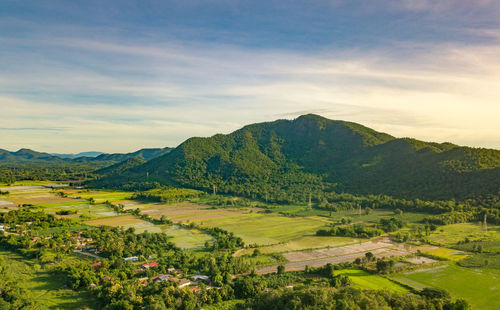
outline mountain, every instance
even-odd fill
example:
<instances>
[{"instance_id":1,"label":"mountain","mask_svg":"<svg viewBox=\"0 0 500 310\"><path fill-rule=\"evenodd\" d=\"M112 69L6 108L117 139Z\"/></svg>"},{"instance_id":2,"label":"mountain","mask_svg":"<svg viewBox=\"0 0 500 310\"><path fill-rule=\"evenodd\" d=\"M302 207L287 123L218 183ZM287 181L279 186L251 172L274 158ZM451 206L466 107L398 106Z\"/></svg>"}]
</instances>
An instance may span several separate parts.
<instances>
[{"instance_id":1,"label":"mountain","mask_svg":"<svg viewBox=\"0 0 500 310\"><path fill-rule=\"evenodd\" d=\"M91 160L100 161L104 161L121 162L128 159L133 157L141 159L147 161L152 159L163 155L169 152L172 148L167 147L163 148L144 148L132 153L120 153L106 154L102 154Z\"/></svg>"},{"instance_id":2,"label":"mountain","mask_svg":"<svg viewBox=\"0 0 500 310\"><path fill-rule=\"evenodd\" d=\"M33 163L64 162L62 158L47 153L39 152L34 151L29 149L21 149L15 152L10 152L6 150L0 149L0 163Z\"/></svg>"},{"instance_id":3,"label":"mountain","mask_svg":"<svg viewBox=\"0 0 500 310\"><path fill-rule=\"evenodd\" d=\"M500 186L500 150L464 147L448 143L431 143L408 138L396 138L355 123L327 119L310 113L293 120L283 120L249 125L228 135L219 134L208 138L190 138L169 153L115 174L108 175L95 182L95 186L104 186L138 188L152 186L152 182L210 190L215 185L219 191L253 197L269 197L278 201L292 197L304 201L308 194L329 191L365 194L385 194L406 198L439 199L464 198L490 194L498 194Z\"/></svg>"},{"instance_id":4,"label":"mountain","mask_svg":"<svg viewBox=\"0 0 500 310\"><path fill-rule=\"evenodd\" d=\"M89 151L87 152L82 152L75 154L65 154L53 153L51 154L59 157L61 158L72 159L73 159L81 157L94 157L94 158L102 154L104 154L103 152Z\"/></svg>"},{"instance_id":5,"label":"mountain","mask_svg":"<svg viewBox=\"0 0 500 310\"><path fill-rule=\"evenodd\" d=\"M171 150L171 148L166 147L164 148L155 148L143 149L130 153L119 153L107 154L99 152L84 152L76 154L51 154L35 151L28 149L21 149L15 152L10 152L6 150L0 149L0 163L7 164L58 164L60 163L69 164L73 163L78 164L97 164L100 168L104 165L110 165L124 161L130 158L135 157L146 161L165 154Z\"/></svg>"},{"instance_id":6,"label":"mountain","mask_svg":"<svg viewBox=\"0 0 500 310\"><path fill-rule=\"evenodd\" d=\"M118 175L131 168L136 167L147 162L144 160L136 157L132 157L123 161L104 168L98 170L94 173L101 175Z\"/></svg>"}]
</instances>

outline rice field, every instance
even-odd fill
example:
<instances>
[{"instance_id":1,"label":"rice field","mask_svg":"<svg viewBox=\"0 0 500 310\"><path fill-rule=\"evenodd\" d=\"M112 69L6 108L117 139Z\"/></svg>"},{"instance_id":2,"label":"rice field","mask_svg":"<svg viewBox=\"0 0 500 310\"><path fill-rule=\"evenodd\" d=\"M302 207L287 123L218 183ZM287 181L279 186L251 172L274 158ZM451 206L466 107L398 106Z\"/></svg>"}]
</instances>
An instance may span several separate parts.
<instances>
[{"instance_id":1,"label":"rice field","mask_svg":"<svg viewBox=\"0 0 500 310\"><path fill-rule=\"evenodd\" d=\"M493 310L500 309L500 270L486 269L477 269L465 268L458 266L453 262L449 262L437 267L426 268L408 272L403 272L390 276L400 282L415 288L420 289L427 287L431 287L442 288L446 290L455 298L463 298L469 302L474 309L478 309Z\"/></svg>"},{"instance_id":2,"label":"rice field","mask_svg":"<svg viewBox=\"0 0 500 310\"><path fill-rule=\"evenodd\" d=\"M233 209L217 209L209 206L196 204L187 202L168 204L157 203L141 204L135 204L128 202L124 204L126 208L133 209L137 208L141 209L142 213L147 214L154 218L159 218L164 215L175 223L184 222L197 222L212 219L221 219L235 216L250 212L249 210Z\"/></svg>"},{"instance_id":3,"label":"rice field","mask_svg":"<svg viewBox=\"0 0 500 310\"><path fill-rule=\"evenodd\" d=\"M407 293L408 289L388 279L368 272L363 270L357 269L344 269L335 271L335 275L344 275L350 278L354 285L362 289L372 289L370 290L382 289L402 293Z\"/></svg>"},{"instance_id":4,"label":"rice field","mask_svg":"<svg viewBox=\"0 0 500 310\"><path fill-rule=\"evenodd\" d=\"M428 254L442 258L453 261L459 261L469 256L467 255L470 255L462 251L446 248L439 247L439 248L432 249L424 252L426 254Z\"/></svg>"},{"instance_id":5,"label":"rice field","mask_svg":"<svg viewBox=\"0 0 500 310\"><path fill-rule=\"evenodd\" d=\"M299 239L305 236L313 236L317 230L325 225L325 222L321 219L313 217L300 217L292 218L283 216L276 214L248 213L234 216L230 216L218 218L206 219L198 222L200 225L208 227L219 227L231 232L240 237L248 244L268 245L291 241L295 239Z\"/></svg>"},{"instance_id":6,"label":"rice field","mask_svg":"<svg viewBox=\"0 0 500 310\"><path fill-rule=\"evenodd\" d=\"M305 236L298 239L295 239L285 243L281 243L276 245L264 246L258 248L260 252L265 254L274 253L284 253L294 251L301 251L311 249L326 248L333 247L337 247L360 242L360 240L358 239L348 237L324 236L320 237L316 236ZM254 249L246 249L238 253L240 255L252 254Z\"/></svg>"},{"instance_id":7,"label":"rice field","mask_svg":"<svg viewBox=\"0 0 500 310\"><path fill-rule=\"evenodd\" d=\"M436 244L447 246L453 246L457 244L457 242L462 241L467 237L470 241L481 240L500 240L500 227L490 225L487 232L483 230L483 226L479 224L467 223L461 223L459 224L453 224L440 227L434 232L429 236L430 241Z\"/></svg>"}]
</instances>

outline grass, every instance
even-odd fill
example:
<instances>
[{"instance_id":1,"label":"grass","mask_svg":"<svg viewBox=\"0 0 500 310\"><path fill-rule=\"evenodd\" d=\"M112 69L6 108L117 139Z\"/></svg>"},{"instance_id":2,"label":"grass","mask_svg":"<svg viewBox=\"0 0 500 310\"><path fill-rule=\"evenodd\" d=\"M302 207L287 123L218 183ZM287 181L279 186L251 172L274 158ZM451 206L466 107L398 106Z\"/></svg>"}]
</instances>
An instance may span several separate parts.
<instances>
[{"instance_id":1,"label":"grass","mask_svg":"<svg viewBox=\"0 0 500 310\"><path fill-rule=\"evenodd\" d=\"M354 285L360 288L365 289L383 289L395 292L406 293L408 292L408 289L388 279L368 272L363 270L357 269L344 269L335 271L335 275L341 274L349 277L352 281Z\"/></svg>"},{"instance_id":2,"label":"grass","mask_svg":"<svg viewBox=\"0 0 500 310\"><path fill-rule=\"evenodd\" d=\"M212 241L212 237L197 230L190 230L186 229L173 225L162 225L161 231L172 237L172 242L176 244L179 247L185 249L193 249L200 248L204 247L206 241L210 242Z\"/></svg>"},{"instance_id":3,"label":"grass","mask_svg":"<svg viewBox=\"0 0 500 310\"><path fill-rule=\"evenodd\" d=\"M426 287L431 287L442 288L448 291L454 298L464 298L472 305L474 309L489 309L493 310L500 309L500 270L486 269L473 269L461 267L452 262L448 262L441 266L400 273L391 276L396 280L403 283L418 289Z\"/></svg>"},{"instance_id":4,"label":"grass","mask_svg":"<svg viewBox=\"0 0 500 310\"><path fill-rule=\"evenodd\" d=\"M109 207L103 204L90 205L88 202L82 201L75 201L71 202L52 204L43 204L37 206L43 207L44 212L54 214L58 211L67 210L72 211L76 211L78 215L83 215L92 219L114 216L118 214L115 211Z\"/></svg>"},{"instance_id":5,"label":"grass","mask_svg":"<svg viewBox=\"0 0 500 310\"><path fill-rule=\"evenodd\" d=\"M488 227L488 232L483 231L481 224L465 223L461 223L459 224L453 224L440 227L434 232L429 236L430 241L436 244L444 246L454 246L460 241L464 241L465 238L467 238L471 241L480 240L500 240L500 228L497 226L492 226Z\"/></svg>"},{"instance_id":6,"label":"grass","mask_svg":"<svg viewBox=\"0 0 500 310\"><path fill-rule=\"evenodd\" d=\"M423 252L425 253L423 254L429 254L431 255L440 257L448 260L455 261L459 261L469 256L469 254L459 251L453 249L443 248L439 248Z\"/></svg>"},{"instance_id":7,"label":"grass","mask_svg":"<svg viewBox=\"0 0 500 310\"><path fill-rule=\"evenodd\" d=\"M490 253L481 253L483 254L478 254L470 256L459 262L458 264L463 267L474 268L478 268L482 267L485 268L489 268L500 269L500 254L494 253L496 254Z\"/></svg>"},{"instance_id":8,"label":"grass","mask_svg":"<svg viewBox=\"0 0 500 310\"><path fill-rule=\"evenodd\" d=\"M91 226L122 226L134 224L145 223L145 221L136 217L132 215L126 215L124 216L118 216L99 219L87 221L84 223Z\"/></svg>"},{"instance_id":9,"label":"grass","mask_svg":"<svg viewBox=\"0 0 500 310\"><path fill-rule=\"evenodd\" d=\"M266 245L275 244L301 238L308 235L314 235L317 230L326 224L320 219L311 217L307 218L301 217L292 218L273 214L264 214L250 213L229 217L219 218L204 220L200 222L201 225L211 227L219 227L227 230L242 238L248 244L253 244Z\"/></svg>"},{"instance_id":10,"label":"grass","mask_svg":"<svg viewBox=\"0 0 500 310\"><path fill-rule=\"evenodd\" d=\"M38 306L42 308L55 309L73 309L85 306L93 306L95 302L92 298L89 293L76 291L65 288L64 280L53 275L47 269L31 260L25 259L19 255L8 251L0 250L0 258L3 259L5 264L9 266L9 272L15 275L17 285L24 288L28 291L29 297L35 300Z\"/></svg>"},{"instance_id":11,"label":"grass","mask_svg":"<svg viewBox=\"0 0 500 310\"><path fill-rule=\"evenodd\" d=\"M128 192L115 191L99 190L63 190L69 197L73 198L80 197L83 199L88 199L93 198L97 202L103 202L107 200L111 202L129 199L132 195L132 193Z\"/></svg>"},{"instance_id":12,"label":"grass","mask_svg":"<svg viewBox=\"0 0 500 310\"><path fill-rule=\"evenodd\" d=\"M260 247L259 250L263 253L281 253L295 251L300 251L310 249L322 248L331 247L337 247L355 243L359 242L359 240L354 238L346 237L334 237L336 236L328 237L309 236L305 236L298 239L292 240L286 243L268 246ZM239 255L252 254L254 249L247 249L239 253L241 254Z\"/></svg>"},{"instance_id":13,"label":"grass","mask_svg":"<svg viewBox=\"0 0 500 310\"><path fill-rule=\"evenodd\" d=\"M454 246L455 248L466 251L470 251L472 252L474 251L474 247L481 246L483 252L494 253L500 253L500 240L495 240L497 241L478 241L466 243L464 243Z\"/></svg>"}]
</instances>

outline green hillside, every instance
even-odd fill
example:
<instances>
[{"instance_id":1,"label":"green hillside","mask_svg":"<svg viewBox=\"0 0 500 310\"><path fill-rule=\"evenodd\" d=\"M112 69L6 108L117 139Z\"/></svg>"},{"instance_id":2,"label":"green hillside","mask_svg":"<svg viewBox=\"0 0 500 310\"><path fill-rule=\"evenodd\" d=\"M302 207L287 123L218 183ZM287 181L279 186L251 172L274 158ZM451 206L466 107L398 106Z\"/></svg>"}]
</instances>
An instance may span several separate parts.
<instances>
[{"instance_id":1,"label":"green hillside","mask_svg":"<svg viewBox=\"0 0 500 310\"><path fill-rule=\"evenodd\" d=\"M316 115L308 114L291 121L285 120L248 125L228 135L219 134L208 138L190 138L167 154L117 174L102 178L92 185L122 187L149 187L155 182L164 184L179 185L209 190L215 185L218 191L279 201L291 194L297 200L303 200L311 192L347 192L367 194L389 194L397 197L435 199L465 198L488 194L497 194L500 187L500 151L496 150L462 147L447 143L442 144L425 142L406 138L398 139L355 123L331 120ZM125 185L122 179L133 180Z\"/></svg>"}]
</instances>

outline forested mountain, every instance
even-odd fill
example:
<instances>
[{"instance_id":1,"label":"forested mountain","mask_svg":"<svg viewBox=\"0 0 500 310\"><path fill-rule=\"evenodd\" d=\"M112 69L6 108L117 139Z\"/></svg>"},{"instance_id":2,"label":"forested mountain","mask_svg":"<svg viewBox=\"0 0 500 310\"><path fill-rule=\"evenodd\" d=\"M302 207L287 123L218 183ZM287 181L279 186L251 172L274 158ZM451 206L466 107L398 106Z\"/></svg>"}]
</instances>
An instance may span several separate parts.
<instances>
[{"instance_id":1,"label":"forested mountain","mask_svg":"<svg viewBox=\"0 0 500 310\"><path fill-rule=\"evenodd\" d=\"M38 152L27 149L22 149L16 152L11 152L0 149L0 183L11 183L17 180L56 180L63 181L79 179L86 179L93 176L94 172L99 169L110 166L108 170L102 170L103 174L113 173L117 173L133 166L139 164L168 152L172 148L157 148L155 149L142 149L132 153L118 154L102 154L96 157L90 157L64 158L51 154Z\"/></svg>"},{"instance_id":2,"label":"forested mountain","mask_svg":"<svg viewBox=\"0 0 500 310\"><path fill-rule=\"evenodd\" d=\"M115 153L109 154L97 152L85 152L77 154L51 154L35 151L28 149L21 149L15 152L10 152L6 150L0 149L0 163L5 163L9 164L20 163L26 164L35 163L69 163L73 162L78 163L84 163L101 162L109 164L119 163L128 159L134 157L147 161L165 154L172 149L168 147L163 148L146 148L130 153Z\"/></svg>"},{"instance_id":3,"label":"forested mountain","mask_svg":"<svg viewBox=\"0 0 500 310\"><path fill-rule=\"evenodd\" d=\"M152 159L163 155L169 152L173 148L166 147L164 148L147 148L141 149L135 152L129 153L122 153L102 154L92 159L85 158L88 160L103 161L121 162L133 157L147 161Z\"/></svg>"},{"instance_id":4,"label":"forested mountain","mask_svg":"<svg viewBox=\"0 0 500 310\"><path fill-rule=\"evenodd\" d=\"M57 156L46 153L33 151L33 150L23 148L15 152L10 152L6 150L0 149L0 163L26 163L30 162L34 163L63 162L64 160Z\"/></svg>"},{"instance_id":5,"label":"forested mountain","mask_svg":"<svg viewBox=\"0 0 500 310\"><path fill-rule=\"evenodd\" d=\"M386 194L398 197L430 199L460 199L488 194L498 194L500 186L500 150L463 147L447 143L431 143L405 138L399 139L355 123L330 120L317 115L308 114L293 120L283 120L249 125L228 135L219 134L209 138L190 138L167 154L115 175L110 175L92 183L93 185L129 188L150 187L157 183L185 186L209 190L215 185L218 191L260 198L279 200L288 195L305 197L309 194L333 191L366 194ZM134 180L125 184L122 180Z\"/></svg>"}]
</instances>

